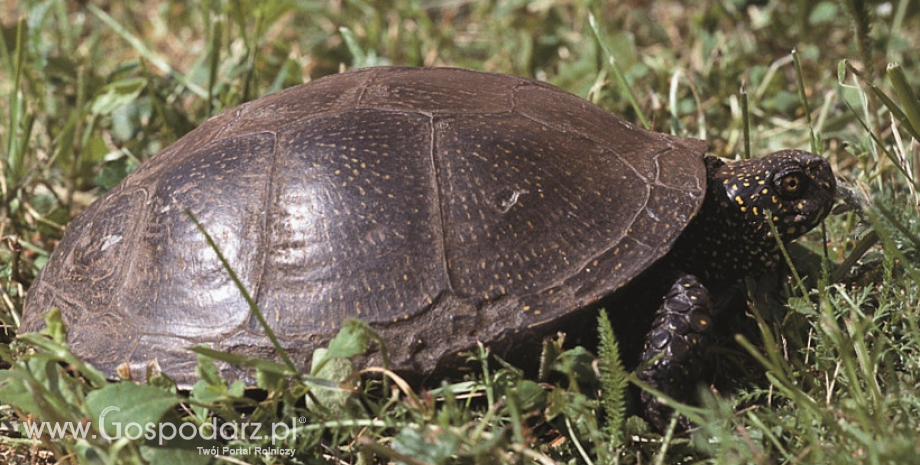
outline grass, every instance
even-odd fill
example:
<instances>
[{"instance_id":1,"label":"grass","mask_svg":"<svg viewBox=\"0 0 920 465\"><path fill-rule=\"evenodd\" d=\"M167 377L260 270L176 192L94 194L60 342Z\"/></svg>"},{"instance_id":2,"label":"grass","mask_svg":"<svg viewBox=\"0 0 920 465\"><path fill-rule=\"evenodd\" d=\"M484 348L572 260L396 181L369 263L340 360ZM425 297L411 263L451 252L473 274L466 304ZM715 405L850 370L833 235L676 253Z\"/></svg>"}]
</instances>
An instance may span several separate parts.
<instances>
[{"instance_id":1,"label":"grass","mask_svg":"<svg viewBox=\"0 0 920 465\"><path fill-rule=\"evenodd\" d=\"M0 248L0 359L0 461L15 463L371 463L377 461L413 464L466 463L914 463L920 455L920 271L917 179L920 131L918 2L790 1L617 2L514 0L499 2L439 1L232 1L78 2L28 0L0 5L0 184L3 244ZM211 115L245 100L342 69L383 64L460 66L545 79L654 130L710 139L714 154L728 157L758 155L783 147L809 148L828 157L859 208L833 216L793 251L802 281L764 298L750 282L752 331L742 332L733 359L749 357L762 367L762 375L717 392L703 391L703 409L680 408L701 426L691 434L649 432L641 421L603 409L622 410L614 388L624 375L608 368L599 387L590 352L550 347L550 364L561 373L562 383L538 384L511 367L490 368L484 352L470 355L483 368L469 381L420 392L390 373L343 391L338 381L351 380L347 365L334 358L321 369L280 389L284 367L261 364L264 400L245 397L242 386L221 381L208 357L201 357L201 382L185 396L162 377L146 385L105 382L97 372L68 353L61 328L13 342L25 293L71 218L135 167ZM178 443L158 448L142 440L28 439L23 430L30 421L76 422L100 416L103 404L124 406L106 418L219 425L213 421L287 423L299 433L274 447L297 450L294 456L241 454L270 441L241 438L224 443ZM340 356L361 349L360 327L342 336Z\"/></svg>"}]
</instances>

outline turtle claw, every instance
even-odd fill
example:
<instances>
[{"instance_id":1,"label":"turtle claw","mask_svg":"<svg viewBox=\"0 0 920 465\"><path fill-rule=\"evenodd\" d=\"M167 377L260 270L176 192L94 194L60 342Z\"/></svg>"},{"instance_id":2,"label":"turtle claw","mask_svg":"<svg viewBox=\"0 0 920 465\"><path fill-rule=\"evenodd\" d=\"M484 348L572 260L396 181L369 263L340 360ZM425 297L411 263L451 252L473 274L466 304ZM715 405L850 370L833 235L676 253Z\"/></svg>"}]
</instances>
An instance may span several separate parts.
<instances>
[{"instance_id":1,"label":"turtle claw","mask_svg":"<svg viewBox=\"0 0 920 465\"><path fill-rule=\"evenodd\" d=\"M712 323L713 304L708 291L695 276L684 274L675 281L657 312L651 330L646 337L641 360L645 367L639 374L640 379L676 401L685 402L690 400L703 371L703 354L711 339L710 330ZM641 394L642 414L656 429L665 430L675 411L660 398L644 390ZM678 429L687 430L691 425L688 419L682 416L678 419Z\"/></svg>"}]
</instances>

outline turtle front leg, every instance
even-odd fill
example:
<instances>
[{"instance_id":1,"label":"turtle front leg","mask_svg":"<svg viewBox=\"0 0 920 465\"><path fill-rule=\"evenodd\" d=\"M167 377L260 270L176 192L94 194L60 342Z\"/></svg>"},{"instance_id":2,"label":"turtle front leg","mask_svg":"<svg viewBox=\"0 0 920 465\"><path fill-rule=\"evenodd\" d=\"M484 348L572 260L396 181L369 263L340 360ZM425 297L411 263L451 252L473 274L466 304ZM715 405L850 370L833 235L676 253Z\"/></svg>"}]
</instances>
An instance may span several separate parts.
<instances>
[{"instance_id":1,"label":"turtle front leg","mask_svg":"<svg viewBox=\"0 0 920 465\"><path fill-rule=\"evenodd\" d=\"M703 371L703 354L711 339L713 305L708 291L695 276L683 274L674 282L657 312L650 331L646 337L641 359L644 364L661 354L655 362L647 365L638 377L673 399L683 402L690 400ZM641 391L642 415L653 425L661 431L668 425L674 410L649 392ZM685 430L691 425L686 418L681 417L679 426Z\"/></svg>"}]
</instances>

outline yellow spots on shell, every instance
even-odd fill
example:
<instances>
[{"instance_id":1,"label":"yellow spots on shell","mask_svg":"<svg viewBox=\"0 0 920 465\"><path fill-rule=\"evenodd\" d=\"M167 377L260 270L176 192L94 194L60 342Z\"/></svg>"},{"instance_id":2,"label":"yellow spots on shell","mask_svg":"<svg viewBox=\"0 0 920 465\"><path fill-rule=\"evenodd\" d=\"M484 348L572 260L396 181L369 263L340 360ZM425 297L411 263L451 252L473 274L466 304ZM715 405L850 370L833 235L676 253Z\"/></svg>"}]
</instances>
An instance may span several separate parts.
<instances>
[{"instance_id":1,"label":"yellow spots on shell","mask_svg":"<svg viewBox=\"0 0 920 465\"><path fill-rule=\"evenodd\" d=\"M761 194L764 195L770 194L769 193L769 189L765 187L765 188L761 190Z\"/></svg>"},{"instance_id":2,"label":"yellow spots on shell","mask_svg":"<svg viewBox=\"0 0 920 465\"><path fill-rule=\"evenodd\" d=\"M739 205L744 205L744 201L743 198L739 195L737 195L734 197L734 201Z\"/></svg>"}]
</instances>

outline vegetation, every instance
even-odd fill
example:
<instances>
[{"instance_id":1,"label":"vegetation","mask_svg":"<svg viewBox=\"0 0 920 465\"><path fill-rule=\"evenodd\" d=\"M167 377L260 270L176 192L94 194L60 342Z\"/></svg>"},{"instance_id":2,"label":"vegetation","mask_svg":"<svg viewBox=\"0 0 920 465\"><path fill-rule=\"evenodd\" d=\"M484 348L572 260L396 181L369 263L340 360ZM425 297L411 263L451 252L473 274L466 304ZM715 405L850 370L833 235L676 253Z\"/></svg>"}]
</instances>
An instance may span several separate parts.
<instances>
[{"instance_id":1,"label":"vegetation","mask_svg":"<svg viewBox=\"0 0 920 465\"><path fill-rule=\"evenodd\" d=\"M920 56L920 3L909 0L876 1L726 0L652 2L572 0L455 1L451 0L323 0L89 2L23 0L0 5L0 316L0 461L11 463L375 463L435 464L452 463L913 463L920 454L920 225L918 183L920 172ZM677 407L699 425L693 432L656 434L626 410L622 385L634 379L615 361L617 347L606 328L598 372L588 351L548 344L545 366L559 375L555 383L529 381L514 367L488 365L485 349L469 357L482 368L467 381L422 391L390 373L359 383L343 360L363 347L368 335L360 325L347 328L325 354L322 368L286 383L284 366L256 361L265 398L246 397L242 384L221 381L207 350L201 350L200 381L190 393L181 393L163 376L145 385L111 382L67 351L65 331L52 313L46 335L16 336L24 295L72 217L152 155L219 111L276 90L345 69L386 64L458 66L541 78L655 130L711 140L713 153L729 158L759 155L780 148L806 148L830 158L849 195L850 208L831 217L791 252L797 272L779 292L749 281L751 308L728 363L759 367L755 375L703 390L703 408ZM116 422L192 423L211 433L225 424L284 424L296 432L275 443L268 437L156 442L142 438L109 440ZM31 438L25 429L44 421L88 426L97 437ZM112 404L105 426L93 423ZM255 447L279 449L261 455Z\"/></svg>"}]
</instances>

